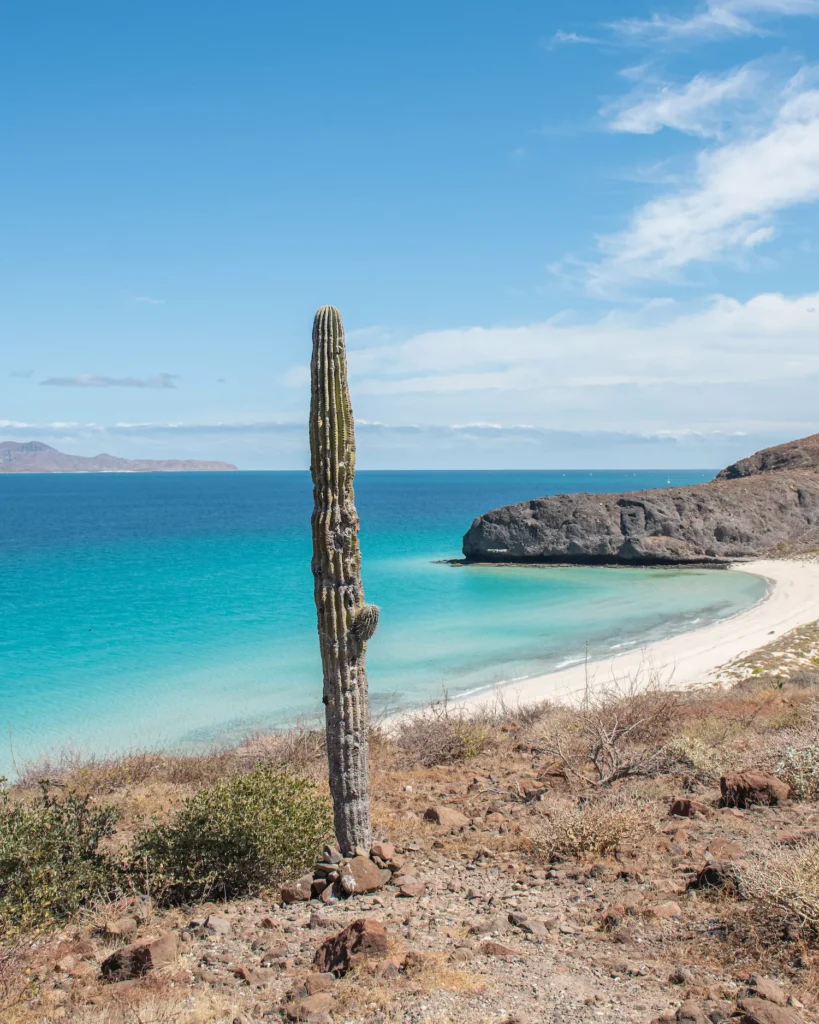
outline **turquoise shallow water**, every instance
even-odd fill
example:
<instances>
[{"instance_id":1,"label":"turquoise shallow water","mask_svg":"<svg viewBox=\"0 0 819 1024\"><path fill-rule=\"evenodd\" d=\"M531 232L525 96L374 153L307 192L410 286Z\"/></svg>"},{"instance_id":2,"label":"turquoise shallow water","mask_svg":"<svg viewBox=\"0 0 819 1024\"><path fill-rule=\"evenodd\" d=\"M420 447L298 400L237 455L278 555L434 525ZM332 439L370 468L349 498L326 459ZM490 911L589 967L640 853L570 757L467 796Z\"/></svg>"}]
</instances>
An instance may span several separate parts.
<instances>
[{"instance_id":1,"label":"turquoise shallow water","mask_svg":"<svg viewBox=\"0 0 819 1024\"><path fill-rule=\"evenodd\" d=\"M205 744L320 711L321 684L310 571L311 486L307 473L272 473L0 476L0 770L9 773L13 754L18 763L66 747L102 753L140 746ZM476 515L498 505L560 491L618 491L703 481L707 472L585 472L364 472L356 477L367 597L382 608L380 627L369 648L368 665L373 702L378 706L406 704L542 672L585 656L604 656L621 645L638 644L736 613L763 597L766 583L756 577L713 570L453 567L436 560L460 556L461 537Z\"/></svg>"}]
</instances>

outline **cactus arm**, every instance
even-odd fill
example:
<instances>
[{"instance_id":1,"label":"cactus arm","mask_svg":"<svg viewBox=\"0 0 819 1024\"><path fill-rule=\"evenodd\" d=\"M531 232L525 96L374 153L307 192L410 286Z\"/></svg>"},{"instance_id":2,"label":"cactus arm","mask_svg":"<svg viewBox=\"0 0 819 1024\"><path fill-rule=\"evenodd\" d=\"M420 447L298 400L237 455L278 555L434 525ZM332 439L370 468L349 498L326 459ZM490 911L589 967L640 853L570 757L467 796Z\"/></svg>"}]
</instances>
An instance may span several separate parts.
<instances>
[{"instance_id":1,"label":"cactus arm","mask_svg":"<svg viewBox=\"0 0 819 1024\"><path fill-rule=\"evenodd\" d=\"M368 691L364 657L366 642L375 630L379 611L365 603L360 571L359 521L354 502L353 484L355 464L354 424L348 386L343 324L337 308L326 306L316 313L313 329L310 424L311 470L314 487L314 508L312 519L314 591L321 653L330 787L333 801L336 837L343 853L350 854L359 846L369 848L371 838L367 736L368 724Z\"/></svg>"}]
</instances>

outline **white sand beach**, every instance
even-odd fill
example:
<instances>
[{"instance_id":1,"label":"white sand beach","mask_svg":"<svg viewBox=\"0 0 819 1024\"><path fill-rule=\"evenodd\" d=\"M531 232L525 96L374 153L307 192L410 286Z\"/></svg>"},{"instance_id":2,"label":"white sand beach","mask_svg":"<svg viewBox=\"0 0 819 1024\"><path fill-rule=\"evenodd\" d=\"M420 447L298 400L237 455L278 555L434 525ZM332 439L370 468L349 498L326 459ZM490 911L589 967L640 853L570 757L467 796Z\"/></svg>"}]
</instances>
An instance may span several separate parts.
<instances>
[{"instance_id":1,"label":"white sand beach","mask_svg":"<svg viewBox=\"0 0 819 1024\"><path fill-rule=\"evenodd\" d=\"M725 666L797 627L819 620L819 562L803 560L758 560L734 565L729 571L751 573L765 578L771 583L767 596L748 610L719 622L623 653L606 660L576 665L554 672L464 696L458 702L470 706L491 703L501 692L507 702L524 704L546 699L569 701L584 693L587 683L593 688L600 688L615 681L654 675L667 684L681 686L718 681Z\"/></svg>"}]
</instances>

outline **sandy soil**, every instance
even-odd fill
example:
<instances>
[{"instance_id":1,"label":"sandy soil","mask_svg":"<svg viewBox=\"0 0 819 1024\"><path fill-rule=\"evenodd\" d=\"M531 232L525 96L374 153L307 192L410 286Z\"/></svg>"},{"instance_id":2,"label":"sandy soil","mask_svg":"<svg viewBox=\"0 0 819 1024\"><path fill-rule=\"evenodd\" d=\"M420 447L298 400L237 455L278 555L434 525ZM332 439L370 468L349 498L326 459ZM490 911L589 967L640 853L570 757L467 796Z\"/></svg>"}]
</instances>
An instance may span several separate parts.
<instances>
[{"instance_id":1,"label":"sandy soil","mask_svg":"<svg viewBox=\"0 0 819 1024\"><path fill-rule=\"evenodd\" d=\"M759 575L767 579L771 586L766 598L746 611L711 625L617 655L611 659L572 666L558 671L464 696L459 702L473 707L494 702L502 691L505 700L512 703L528 703L544 699L568 701L580 697L588 686L596 690L612 683L654 675L666 683L681 686L721 680L724 670L730 663L771 642L772 638L819 618L819 562L796 560L758 560L732 566L731 570Z\"/></svg>"}]
</instances>

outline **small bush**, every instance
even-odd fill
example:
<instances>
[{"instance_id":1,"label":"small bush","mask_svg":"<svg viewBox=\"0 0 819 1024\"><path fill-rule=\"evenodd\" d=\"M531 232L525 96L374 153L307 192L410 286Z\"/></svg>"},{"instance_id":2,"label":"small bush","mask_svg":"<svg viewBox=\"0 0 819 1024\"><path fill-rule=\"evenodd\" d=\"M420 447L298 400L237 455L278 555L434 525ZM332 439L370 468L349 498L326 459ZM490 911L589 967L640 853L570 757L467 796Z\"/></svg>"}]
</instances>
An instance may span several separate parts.
<instances>
[{"instance_id":1,"label":"small bush","mask_svg":"<svg viewBox=\"0 0 819 1024\"><path fill-rule=\"evenodd\" d=\"M667 744L659 768L665 774L683 774L692 782L711 783L718 780L723 772L724 760L719 758L714 749L697 737L683 736L672 740Z\"/></svg>"},{"instance_id":2,"label":"small bush","mask_svg":"<svg viewBox=\"0 0 819 1024\"><path fill-rule=\"evenodd\" d=\"M45 926L66 919L89 901L110 895L116 887L117 871L111 859L99 846L113 835L118 813L114 808L92 808L89 798L70 793L61 797L52 796L43 782L39 798L32 802L12 802L6 789L0 790L0 937Z\"/></svg>"},{"instance_id":3,"label":"small bush","mask_svg":"<svg viewBox=\"0 0 819 1024\"><path fill-rule=\"evenodd\" d=\"M805 747L787 746L784 750L774 769L774 774L790 785L792 796L799 800L814 801L819 797L819 751L814 745Z\"/></svg>"},{"instance_id":4,"label":"small bush","mask_svg":"<svg viewBox=\"0 0 819 1024\"><path fill-rule=\"evenodd\" d=\"M328 802L316 792L311 783L269 764L260 764L245 774L235 774L189 797L170 822L146 827L134 838L132 870L146 891L162 902L176 903L216 896L226 898L262 891L306 869L314 860L330 833L330 814Z\"/></svg>"},{"instance_id":5,"label":"small bush","mask_svg":"<svg viewBox=\"0 0 819 1024\"><path fill-rule=\"evenodd\" d=\"M665 689L653 675L616 682L597 691L590 691L562 729L554 723L547 752L556 758L568 776L586 785L606 786L625 778L656 773L660 768L671 733L679 721L681 698L678 693Z\"/></svg>"},{"instance_id":6,"label":"small bush","mask_svg":"<svg viewBox=\"0 0 819 1024\"><path fill-rule=\"evenodd\" d=\"M484 715L480 711L470 714L462 709L452 710L445 699L433 703L426 709L400 719L394 737L403 760L406 765L429 767L456 763L468 760L481 754L489 745L493 737L494 723L492 714Z\"/></svg>"},{"instance_id":7,"label":"small bush","mask_svg":"<svg viewBox=\"0 0 819 1024\"><path fill-rule=\"evenodd\" d=\"M802 688L813 688L819 686L819 669L811 668L801 668L788 677L787 682L789 685Z\"/></svg>"},{"instance_id":8,"label":"small bush","mask_svg":"<svg viewBox=\"0 0 819 1024\"><path fill-rule=\"evenodd\" d=\"M645 812L632 802L627 803L621 799L611 799L597 802L587 802L571 807L557 809L554 814L532 831L529 837L536 852L546 861L566 857L576 858L589 854L604 856L614 852L622 845L634 842L645 832Z\"/></svg>"},{"instance_id":9,"label":"small bush","mask_svg":"<svg viewBox=\"0 0 819 1024\"><path fill-rule=\"evenodd\" d=\"M819 849L814 843L791 847L772 847L764 851L755 859L743 865L741 869L740 882L742 897L749 902L754 918L773 929L779 930L788 925L796 925L819 936Z\"/></svg>"}]
</instances>

